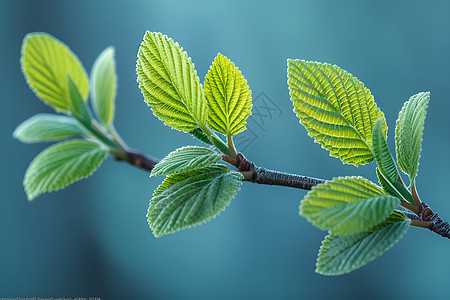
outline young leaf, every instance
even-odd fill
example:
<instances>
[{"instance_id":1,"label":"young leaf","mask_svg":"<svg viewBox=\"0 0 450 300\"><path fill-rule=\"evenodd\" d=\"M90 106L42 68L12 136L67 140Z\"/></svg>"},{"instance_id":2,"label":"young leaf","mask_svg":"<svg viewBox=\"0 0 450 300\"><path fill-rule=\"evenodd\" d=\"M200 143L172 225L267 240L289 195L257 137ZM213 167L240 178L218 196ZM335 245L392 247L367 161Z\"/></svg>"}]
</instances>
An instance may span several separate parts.
<instances>
[{"instance_id":1,"label":"young leaf","mask_svg":"<svg viewBox=\"0 0 450 300\"><path fill-rule=\"evenodd\" d=\"M347 235L341 235L331 234L326 237L321 246L316 266L316 272L323 275L341 275L352 271L363 266L392 247L406 232L410 224L410 220L401 220L398 215L388 219L383 223L375 227L371 230Z\"/></svg>"},{"instance_id":2,"label":"young leaf","mask_svg":"<svg viewBox=\"0 0 450 300\"><path fill-rule=\"evenodd\" d=\"M37 114L21 123L14 131L13 136L19 140L26 143L53 141L84 134L84 132L73 118L54 114Z\"/></svg>"},{"instance_id":3,"label":"young leaf","mask_svg":"<svg viewBox=\"0 0 450 300\"><path fill-rule=\"evenodd\" d=\"M414 200L413 200L411 192L410 192L398 181L393 182L388 179L378 168L376 168L376 172L378 180L381 185L386 193L394 196L400 199L402 199L413 204L414 204Z\"/></svg>"},{"instance_id":4,"label":"young leaf","mask_svg":"<svg viewBox=\"0 0 450 300\"><path fill-rule=\"evenodd\" d=\"M102 122L103 124L108 125L113 121L115 107L114 100L116 95L117 81L115 66L114 51L114 47L108 47L98 56L92 68L90 81L91 83L91 93L92 103L96 114Z\"/></svg>"},{"instance_id":5,"label":"young leaf","mask_svg":"<svg viewBox=\"0 0 450 300\"><path fill-rule=\"evenodd\" d=\"M198 126L201 127L205 126L207 118L207 105L202 86L196 72L193 64L185 51L176 43L165 35L158 33L147 31L139 49L137 64L137 71L139 86L148 105L152 107L153 113L160 119L173 128L181 131L188 132L192 130Z\"/></svg>"},{"instance_id":6,"label":"young leaf","mask_svg":"<svg viewBox=\"0 0 450 300\"><path fill-rule=\"evenodd\" d=\"M209 110L208 117L208 126L213 129L221 133L228 135L233 136L245 130L247 124L246 120L251 113L252 102L250 90L246 80L243 76L238 68L226 57L219 53L214 60L205 78L204 88Z\"/></svg>"},{"instance_id":7,"label":"young leaf","mask_svg":"<svg viewBox=\"0 0 450 300\"><path fill-rule=\"evenodd\" d=\"M82 140L71 140L53 145L41 152L30 164L25 174L24 183L25 190L29 200L31 200L43 193L58 190L74 182L90 175L99 165L107 155L108 151L97 144L93 142Z\"/></svg>"},{"instance_id":8,"label":"young leaf","mask_svg":"<svg viewBox=\"0 0 450 300\"><path fill-rule=\"evenodd\" d=\"M376 170L378 179L383 188L387 193L409 202L414 203L411 193L407 190L399 180L400 178L395 162L391 154L382 130L383 119L378 119L373 131L373 150L378 166Z\"/></svg>"},{"instance_id":9,"label":"young leaf","mask_svg":"<svg viewBox=\"0 0 450 300\"><path fill-rule=\"evenodd\" d=\"M70 101L69 111L73 116L75 118L83 124L89 124L91 121L91 115L86 103L83 100L80 92L69 74L67 74L67 81L68 93Z\"/></svg>"},{"instance_id":10,"label":"young leaf","mask_svg":"<svg viewBox=\"0 0 450 300\"><path fill-rule=\"evenodd\" d=\"M291 99L294 105L294 111L310 135L326 149L330 151L330 155L340 158L345 163L359 165L371 162L374 157L372 151L372 131L378 118L384 118L384 114L378 109L370 92L356 77L334 65L324 63L312 62L301 60L288 60L288 81ZM387 128L383 124L383 132L386 133Z\"/></svg>"},{"instance_id":11,"label":"young leaf","mask_svg":"<svg viewBox=\"0 0 450 300\"><path fill-rule=\"evenodd\" d=\"M80 122L87 131L104 144L108 147L113 148L119 147L116 142L112 140L102 132L97 129L93 124L90 110L86 103L82 99L80 94L77 88L74 84L69 74L67 77L70 102L69 110L72 116Z\"/></svg>"},{"instance_id":12,"label":"young leaf","mask_svg":"<svg viewBox=\"0 0 450 300\"><path fill-rule=\"evenodd\" d=\"M213 145L212 141L209 138L203 131L201 128L197 127L196 128L188 132L191 134L196 138L202 142L211 145Z\"/></svg>"},{"instance_id":13,"label":"young leaf","mask_svg":"<svg viewBox=\"0 0 450 300\"><path fill-rule=\"evenodd\" d=\"M379 182L383 188L384 191L388 194L396 196L401 199L403 199L402 193L398 190L396 188L393 184L393 183L388 180L381 172L378 167L377 169L376 167L376 171L377 177Z\"/></svg>"},{"instance_id":14,"label":"young leaf","mask_svg":"<svg viewBox=\"0 0 450 300\"><path fill-rule=\"evenodd\" d=\"M151 176L168 175L180 173L189 171L207 166L212 165L216 163L221 159L221 155L215 151L211 149L202 147L190 146L180 148L174 151L169 154L156 165L151 172Z\"/></svg>"},{"instance_id":15,"label":"young leaf","mask_svg":"<svg viewBox=\"0 0 450 300\"><path fill-rule=\"evenodd\" d=\"M396 125L396 138L395 136L397 158L400 169L409 176L411 184L413 183L417 173L421 149L424 125L426 115L426 111L430 97L430 92L422 92L413 96L406 102L400 111Z\"/></svg>"},{"instance_id":16,"label":"young leaf","mask_svg":"<svg viewBox=\"0 0 450 300\"><path fill-rule=\"evenodd\" d=\"M300 214L306 218L312 223L322 229L327 229L336 234L349 234L359 232L370 228L386 219L400 202L397 198L385 194L382 189L366 179L359 177L347 177L343 178L336 178L329 182L314 187L305 197L301 203Z\"/></svg>"},{"instance_id":17,"label":"young leaf","mask_svg":"<svg viewBox=\"0 0 450 300\"><path fill-rule=\"evenodd\" d=\"M25 36L22 46L21 55L21 62L22 70L29 86L42 101L52 107L57 111L67 113L69 105L69 100L67 96L67 86L66 75L69 74L82 95L83 99L87 98L89 87L88 79L84 68L79 60L65 44L47 33L30 33Z\"/></svg>"},{"instance_id":18,"label":"young leaf","mask_svg":"<svg viewBox=\"0 0 450 300\"><path fill-rule=\"evenodd\" d=\"M383 125L384 120L378 119L374 127L373 132L372 138L373 144L373 150L379 170L385 175L390 182L397 182L399 178L398 170L397 169L393 158L388 147L386 140L385 135L382 131Z\"/></svg>"},{"instance_id":19,"label":"young leaf","mask_svg":"<svg viewBox=\"0 0 450 300\"><path fill-rule=\"evenodd\" d=\"M148 220L153 233L156 237L173 232L199 224L215 216L227 206L239 189L242 182L243 176L238 172L230 172L226 166L220 165L213 165L183 173L169 175L160 186L156 190L153 197L150 201L148 213Z\"/></svg>"}]
</instances>

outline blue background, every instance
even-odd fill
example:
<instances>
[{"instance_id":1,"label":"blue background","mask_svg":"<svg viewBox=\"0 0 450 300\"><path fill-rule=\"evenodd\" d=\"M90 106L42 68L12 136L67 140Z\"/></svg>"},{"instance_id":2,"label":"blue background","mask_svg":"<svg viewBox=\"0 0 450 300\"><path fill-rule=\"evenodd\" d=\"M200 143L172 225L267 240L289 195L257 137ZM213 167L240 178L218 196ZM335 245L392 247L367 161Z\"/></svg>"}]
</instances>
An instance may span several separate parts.
<instances>
[{"instance_id":1,"label":"blue background","mask_svg":"<svg viewBox=\"0 0 450 300\"><path fill-rule=\"evenodd\" d=\"M449 182L450 106L448 89L450 82L450 1L276 1L272 3L260 1L163 1L4 1L0 3L0 83L3 107L0 111L1 156L0 247L0 297L101 297L105 299L301 299L416 299L423 298L448 299L448 279L450 275L450 242L424 229L412 228L395 247L361 269L340 277L325 277L314 273L316 253L325 234L298 216L298 206L306 191L246 183L228 208L212 221L188 230L156 239L148 228L146 214L149 198L161 179L149 179L145 172L108 158L91 178L57 192L43 195L33 202L28 202L22 186L23 175L31 159L45 147L41 144L25 145L11 138L12 131L20 122L36 113L52 111L36 98L26 85L19 67L20 45L25 34L34 31L48 32L67 43L80 58L89 72L97 55L108 46L115 45L119 82L116 117L116 127L129 145L160 158L177 147L197 143L189 136L171 130L154 117L144 102L136 83L135 66L137 50L146 30L161 31L180 43L192 58L200 78L204 78L211 62L219 51L233 60L247 78L254 96L264 92L280 109L281 113L265 119L263 128L251 125L258 137L245 151L246 156L264 167L324 178L348 175L362 175L376 182L374 163L356 168L331 157L309 138L293 113L286 81L286 58L295 58L331 62L347 70L362 80L371 90L389 125L389 144L393 150L394 123L404 101L419 91L431 91L431 99L424 131L424 143L417 181L419 194L445 219L450 220Z\"/></svg>"}]
</instances>

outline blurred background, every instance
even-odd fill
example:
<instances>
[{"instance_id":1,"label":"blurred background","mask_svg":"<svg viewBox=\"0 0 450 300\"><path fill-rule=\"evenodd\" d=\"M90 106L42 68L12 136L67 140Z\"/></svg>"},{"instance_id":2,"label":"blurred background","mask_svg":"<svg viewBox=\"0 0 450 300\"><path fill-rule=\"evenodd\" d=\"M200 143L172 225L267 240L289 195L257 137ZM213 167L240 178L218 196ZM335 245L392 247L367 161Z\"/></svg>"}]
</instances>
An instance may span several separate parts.
<instances>
[{"instance_id":1,"label":"blurred background","mask_svg":"<svg viewBox=\"0 0 450 300\"><path fill-rule=\"evenodd\" d=\"M411 228L398 244L383 255L361 269L340 277L325 277L314 273L317 251L326 232L320 231L298 215L298 206L306 191L245 183L229 207L215 219L200 226L156 239L148 228L146 215L149 199L162 178L149 178L144 171L107 159L93 176L60 191L44 195L29 203L21 185L28 163L47 145L41 144L24 145L12 138L13 129L25 119L39 112L52 112L27 87L19 67L20 47L25 33L37 31L48 32L68 44L89 72L97 55L109 45L115 46L119 81L115 126L130 146L160 158L180 146L198 144L190 136L171 130L154 117L145 103L136 83L135 66L137 50L146 30L163 32L181 44L191 57L202 81L218 51L236 63L248 81L255 101L247 135L238 138L238 146L248 158L265 167L328 179L336 176L360 175L376 182L375 163L357 168L347 165L332 157L309 137L292 111L287 85L286 58L300 58L337 64L362 80L371 91L389 123L389 144L393 152L395 121L404 101L417 92L432 91L424 133L424 141L417 183L419 194L444 220L450 220L450 200L448 196L450 129L449 73L450 65L450 1L277 1L270 3L262 1L46 1L1 0L0 5L0 84L4 106L0 113L1 154L0 249L0 297L99 297L106 299L360 299L397 299L423 298L448 299L448 279L450 275L450 242L424 229Z\"/></svg>"}]
</instances>

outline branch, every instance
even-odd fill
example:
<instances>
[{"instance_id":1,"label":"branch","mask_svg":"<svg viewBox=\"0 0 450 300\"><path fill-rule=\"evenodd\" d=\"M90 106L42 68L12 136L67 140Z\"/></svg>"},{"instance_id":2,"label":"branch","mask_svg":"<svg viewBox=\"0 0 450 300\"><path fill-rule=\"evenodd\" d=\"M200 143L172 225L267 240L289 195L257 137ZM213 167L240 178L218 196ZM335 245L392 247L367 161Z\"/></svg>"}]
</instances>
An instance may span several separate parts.
<instances>
[{"instance_id":1,"label":"branch","mask_svg":"<svg viewBox=\"0 0 450 300\"><path fill-rule=\"evenodd\" d=\"M448 222L444 222L438 215L438 214L433 212L429 206L425 203L421 202L419 206L419 217L422 221L429 222L428 228L432 231L442 236L450 239L450 225Z\"/></svg>"},{"instance_id":2,"label":"branch","mask_svg":"<svg viewBox=\"0 0 450 300\"><path fill-rule=\"evenodd\" d=\"M271 170L257 166L252 162L246 159L242 153L238 153L235 158L224 155L222 159L227 162L236 167L240 173L244 176L244 181L248 181L260 184L285 186L299 189L310 190L316 185L327 182L327 180L294 174ZM405 212L401 212L412 221L411 225L417 227L427 228L443 237L450 238L450 224L444 221L435 213L431 209L426 203L421 202L419 206L411 205L415 208L412 211L416 214ZM158 162L149 158L145 155L141 153L129 150L124 151L113 149L109 153L118 161L125 161L134 166L135 166L150 172Z\"/></svg>"},{"instance_id":3,"label":"branch","mask_svg":"<svg viewBox=\"0 0 450 300\"><path fill-rule=\"evenodd\" d=\"M150 172L157 163L157 161L149 158L144 154L130 150L123 151L117 151L114 149L110 151L111 155L113 156L115 160L120 161L125 161L134 166L138 167L142 169Z\"/></svg>"},{"instance_id":4,"label":"branch","mask_svg":"<svg viewBox=\"0 0 450 300\"><path fill-rule=\"evenodd\" d=\"M307 190L311 190L313 186L326 182L326 180L305 176L277 171L272 170L257 166L252 162L247 160L242 153L238 153L235 158L227 156L223 156L223 160L235 166L244 176L244 181L248 181L260 184L284 186Z\"/></svg>"}]
</instances>

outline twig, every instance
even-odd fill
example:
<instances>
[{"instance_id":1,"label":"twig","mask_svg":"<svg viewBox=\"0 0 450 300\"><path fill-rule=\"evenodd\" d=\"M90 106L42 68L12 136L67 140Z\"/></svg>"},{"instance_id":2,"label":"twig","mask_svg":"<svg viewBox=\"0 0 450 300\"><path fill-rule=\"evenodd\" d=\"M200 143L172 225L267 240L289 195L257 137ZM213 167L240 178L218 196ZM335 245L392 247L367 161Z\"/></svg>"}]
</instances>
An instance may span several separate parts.
<instances>
[{"instance_id":1,"label":"twig","mask_svg":"<svg viewBox=\"0 0 450 300\"><path fill-rule=\"evenodd\" d=\"M223 156L223 160L235 166L244 176L244 181L248 181L260 184L284 186L307 190L311 190L313 186L326 182L326 180L305 176L276 171L256 166L254 163L247 160L242 153L238 153L235 158Z\"/></svg>"}]
</instances>

